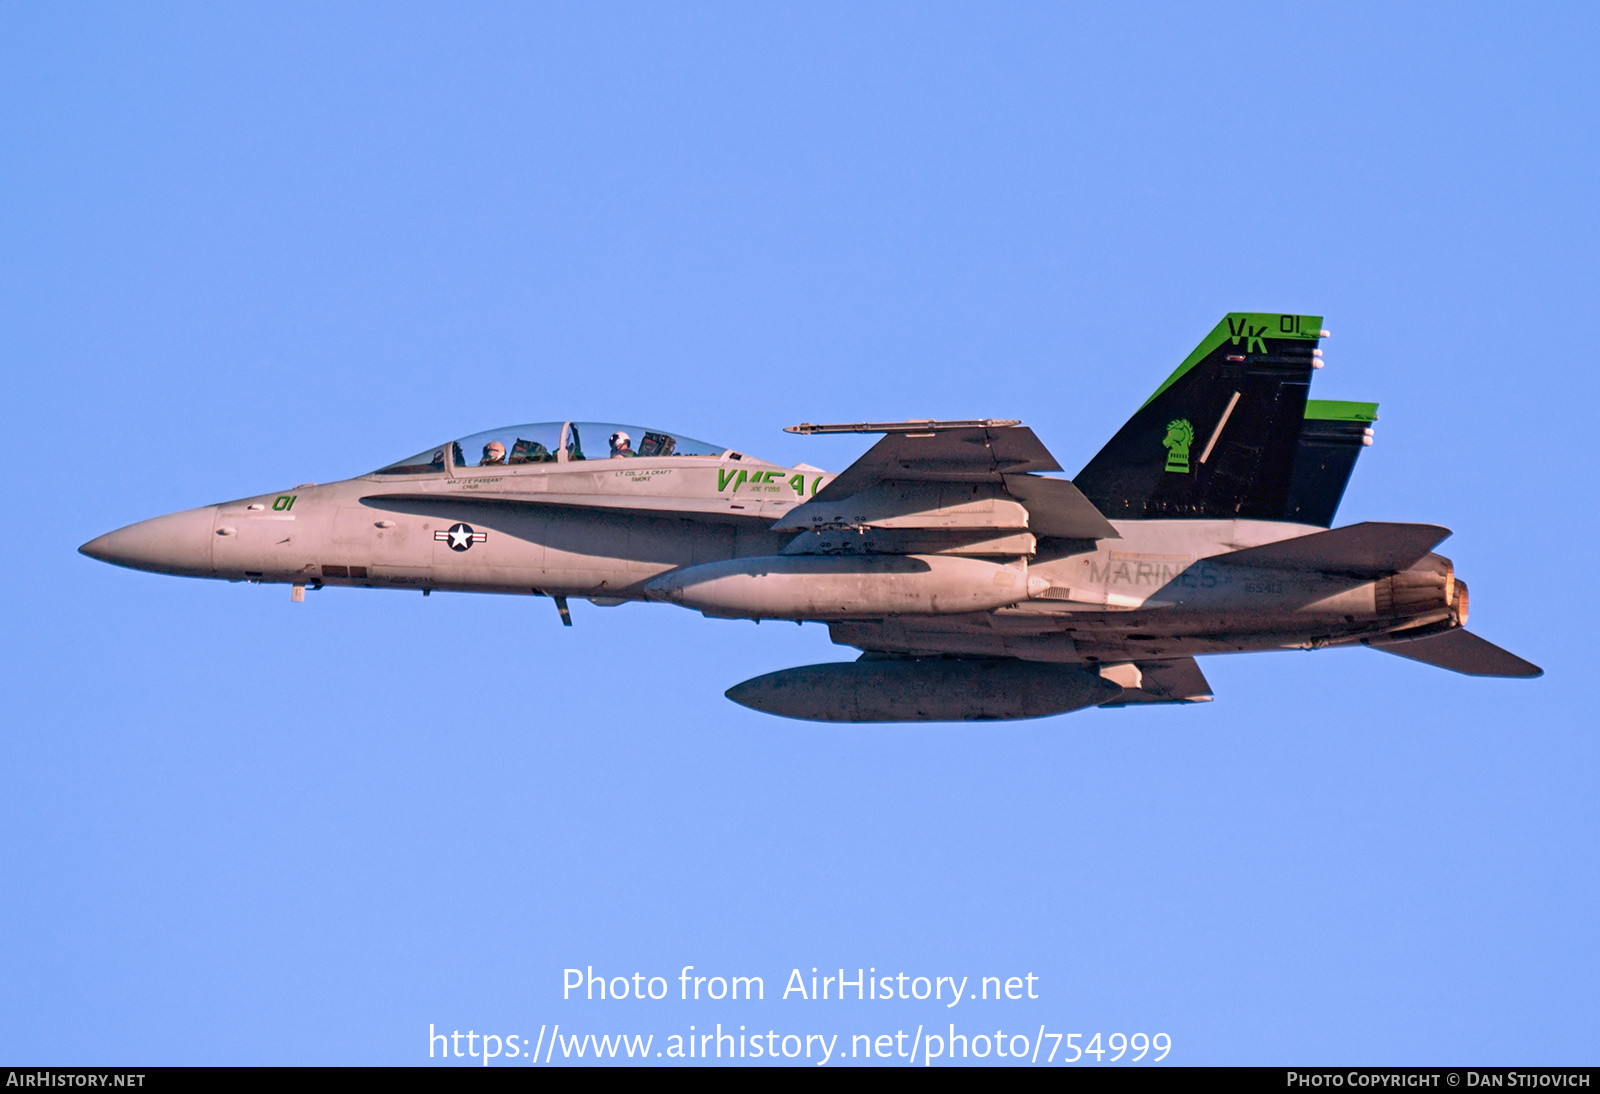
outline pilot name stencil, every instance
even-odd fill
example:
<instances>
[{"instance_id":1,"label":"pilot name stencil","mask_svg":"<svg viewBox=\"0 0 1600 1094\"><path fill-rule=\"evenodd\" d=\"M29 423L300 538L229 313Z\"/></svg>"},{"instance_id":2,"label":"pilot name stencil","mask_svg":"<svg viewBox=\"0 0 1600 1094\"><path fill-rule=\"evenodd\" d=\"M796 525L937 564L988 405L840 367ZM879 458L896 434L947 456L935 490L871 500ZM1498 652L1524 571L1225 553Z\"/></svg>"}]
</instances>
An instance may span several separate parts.
<instances>
[{"instance_id":1,"label":"pilot name stencil","mask_svg":"<svg viewBox=\"0 0 1600 1094\"><path fill-rule=\"evenodd\" d=\"M674 475L675 468L656 468L639 470L626 469L615 471L614 476L620 478L625 478L631 482L639 483L648 482L654 479Z\"/></svg>"}]
</instances>

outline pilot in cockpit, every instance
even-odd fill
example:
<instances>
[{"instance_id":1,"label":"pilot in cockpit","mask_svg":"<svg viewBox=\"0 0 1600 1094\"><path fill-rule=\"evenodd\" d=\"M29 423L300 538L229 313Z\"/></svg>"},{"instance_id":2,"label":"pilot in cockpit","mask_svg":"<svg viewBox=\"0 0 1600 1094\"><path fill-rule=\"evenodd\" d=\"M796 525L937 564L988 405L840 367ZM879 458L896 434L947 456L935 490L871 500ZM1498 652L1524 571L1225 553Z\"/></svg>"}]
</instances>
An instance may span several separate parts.
<instances>
[{"instance_id":1,"label":"pilot in cockpit","mask_svg":"<svg viewBox=\"0 0 1600 1094\"><path fill-rule=\"evenodd\" d=\"M484 446L482 458L478 466L485 466L504 465L506 461L506 449L500 441L492 441Z\"/></svg>"},{"instance_id":2,"label":"pilot in cockpit","mask_svg":"<svg viewBox=\"0 0 1600 1094\"><path fill-rule=\"evenodd\" d=\"M611 458L623 458L634 457L638 454L632 449L630 436L625 432L619 431L612 434L609 439Z\"/></svg>"}]
</instances>

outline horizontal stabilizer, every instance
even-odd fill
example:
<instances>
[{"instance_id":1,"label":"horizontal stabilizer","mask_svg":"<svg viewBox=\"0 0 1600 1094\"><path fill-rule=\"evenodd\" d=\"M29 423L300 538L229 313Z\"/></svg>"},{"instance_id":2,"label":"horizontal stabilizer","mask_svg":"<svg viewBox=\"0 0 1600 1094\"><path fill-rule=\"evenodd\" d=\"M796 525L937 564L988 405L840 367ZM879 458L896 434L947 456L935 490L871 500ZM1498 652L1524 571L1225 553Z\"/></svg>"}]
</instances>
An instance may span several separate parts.
<instances>
[{"instance_id":1,"label":"horizontal stabilizer","mask_svg":"<svg viewBox=\"0 0 1600 1094\"><path fill-rule=\"evenodd\" d=\"M1380 522L1365 522L1210 557L1211 562L1272 569L1315 571L1373 578L1405 570L1424 557L1438 544L1451 534L1450 530L1435 525Z\"/></svg>"},{"instance_id":2,"label":"horizontal stabilizer","mask_svg":"<svg viewBox=\"0 0 1600 1094\"><path fill-rule=\"evenodd\" d=\"M1455 629L1426 637L1407 640L1370 639L1366 644L1381 651L1468 675L1502 677L1537 677L1543 675L1542 669L1464 629Z\"/></svg>"}]
</instances>

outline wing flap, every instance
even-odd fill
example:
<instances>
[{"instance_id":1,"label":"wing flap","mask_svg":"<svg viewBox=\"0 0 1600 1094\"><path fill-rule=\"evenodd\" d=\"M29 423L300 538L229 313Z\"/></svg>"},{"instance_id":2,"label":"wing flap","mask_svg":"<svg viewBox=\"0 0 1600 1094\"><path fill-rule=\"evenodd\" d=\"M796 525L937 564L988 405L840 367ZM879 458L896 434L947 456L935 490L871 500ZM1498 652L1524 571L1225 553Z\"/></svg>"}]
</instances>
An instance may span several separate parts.
<instances>
[{"instance_id":1,"label":"wing flap","mask_svg":"<svg viewBox=\"0 0 1600 1094\"><path fill-rule=\"evenodd\" d=\"M1447 529L1435 525L1379 522L1365 522L1209 557L1211 562L1271 569L1316 571L1372 578L1405 570L1426 556L1439 543L1452 533Z\"/></svg>"},{"instance_id":2,"label":"wing flap","mask_svg":"<svg viewBox=\"0 0 1600 1094\"><path fill-rule=\"evenodd\" d=\"M1080 539L1120 538L1120 534L1070 480L1045 478L1022 474L1008 474L1003 477L1006 490L1021 501L1028 514L1028 528L1035 536Z\"/></svg>"},{"instance_id":3,"label":"wing flap","mask_svg":"<svg viewBox=\"0 0 1600 1094\"><path fill-rule=\"evenodd\" d=\"M1368 639L1366 644L1381 651L1467 675L1501 677L1537 677L1543 675L1542 669L1464 629L1454 629L1422 638L1410 639Z\"/></svg>"}]
</instances>

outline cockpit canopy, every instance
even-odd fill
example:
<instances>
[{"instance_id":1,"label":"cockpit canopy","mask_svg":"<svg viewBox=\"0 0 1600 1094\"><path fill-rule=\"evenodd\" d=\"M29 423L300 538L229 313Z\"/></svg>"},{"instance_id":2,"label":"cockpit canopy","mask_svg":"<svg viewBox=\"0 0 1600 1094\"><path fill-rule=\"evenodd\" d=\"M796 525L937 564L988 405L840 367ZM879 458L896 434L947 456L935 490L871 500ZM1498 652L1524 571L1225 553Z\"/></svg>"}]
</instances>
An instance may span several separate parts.
<instances>
[{"instance_id":1,"label":"cockpit canopy","mask_svg":"<svg viewBox=\"0 0 1600 1094\"><path fill-rule=\"evenodd\" d=\"M452 470L572 462L597 459L654 458L676 456L721 457L728 449L659 429L612 423L578 422L549 422L507 427L476 434L432 448L377 470L379 475L432 474Z\"/></svg>"}]
</instances>

